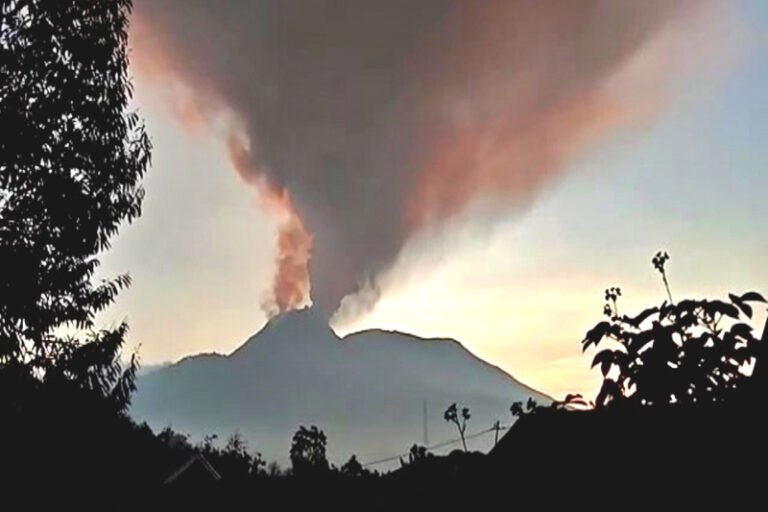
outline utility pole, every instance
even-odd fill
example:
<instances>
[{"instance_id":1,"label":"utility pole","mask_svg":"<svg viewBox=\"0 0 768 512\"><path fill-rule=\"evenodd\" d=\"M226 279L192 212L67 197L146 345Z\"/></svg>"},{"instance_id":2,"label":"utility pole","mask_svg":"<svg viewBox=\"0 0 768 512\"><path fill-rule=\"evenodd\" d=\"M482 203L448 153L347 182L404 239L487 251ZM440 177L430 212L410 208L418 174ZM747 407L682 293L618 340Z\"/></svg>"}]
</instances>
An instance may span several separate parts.
<instances>
[{"instance_id":1,"label":"utility pole","mask_svg":"<svg viewBox=\"0 0 768 512\"><path fill-rule=\"evenodd\" d=\"M425 448L429 446L428 418L427 402L424 399L423 404L423 440Z\"/></svg>"},{"instance_id":2,"label":"utility pole","mask_svg":"<svg viewBox=\"0 0 768 512\"><path fill-rule=\"evenodd\" d=\"M495 430L495 434L494 447L498 444L500 427L500 422L498 419L494 424L493 429Z\"/></svg>"}]
</instances>

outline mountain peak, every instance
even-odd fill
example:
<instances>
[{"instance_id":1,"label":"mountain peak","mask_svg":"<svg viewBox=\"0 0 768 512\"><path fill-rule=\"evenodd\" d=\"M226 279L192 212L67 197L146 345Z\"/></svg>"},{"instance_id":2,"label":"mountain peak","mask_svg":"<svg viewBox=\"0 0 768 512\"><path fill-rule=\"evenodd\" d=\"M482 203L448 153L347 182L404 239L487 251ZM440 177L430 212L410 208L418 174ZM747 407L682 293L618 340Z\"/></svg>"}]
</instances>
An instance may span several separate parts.
<instances>
[{"instance_id":1,"label":"mountain peak","mask_svg":"<svg viewBox=\"0 0 768 512\"><path fill-rule=\"evenodd\" d=\"M271 318L258 334L261 335L266 335L270 334L285 338L316 339L318 336L323 337L329 336L338 341L338 337L330 326L329 320L319 309L311 307L305 307L305 308L287 311L279 314Z\"/></svg>"},{"instance_id":2,"label":"mountain peak","mask_svg":"<svg viewBox=\"0 0 768 512\"><path fill-rule=\"evenodd\" d=\"M332 330L325 315L311 308L283 313L273 318L255 335L228 357L203 357L187 359L173 366L140 377L131 414L158 429L171 424L199 438L212 432L240 432L267 457L285 461L290 449L290 437L298 425L315 424L324 430L340 449L330 454L333 459L346 460L353 452L363 459L374 460L394 454L417 441L414 435L422 430L426 415L430 434L436 439L450 439L455 435L441 414L452 403L456 402L471 408L473 423L478 429L491 424L508 413L510 404L531 397L541 403L549 401L546 397L523 385L506 373L474 356L457 342L443 339L425 339L405 333L371 330L347 336L343 342ZM474 440L473 449L491 447L492 437Z\"/></svg>"},{"instance_id":3,"label":"mountain peak","mask_svg":"<svg viewBox=\"0 0 768 512\"><path fill-rule=\"evenodd\" d=\"M269 319L264 329L284 328L285 326L309 328L315 329L320 328L329 328L329 320L319 309L308 306L303 308L286 311L278 314Z\"/></svg>"},{"instance_id":4,"label":"mountain peak","mask_svg":"<svg viewBox=\"0 0 768 512\"><path fill-rule=\"evenodd\" d=\"M250 347L258 347L279 345L285 347L304 346L308 347L325 345L329 342L335 342L341 340L330 327L328 318L323 315L320 310L310 307L287 311L273 317L255 334L240 347L231 354L233 356L250 351Z\"/></svg>"}]
</instances>

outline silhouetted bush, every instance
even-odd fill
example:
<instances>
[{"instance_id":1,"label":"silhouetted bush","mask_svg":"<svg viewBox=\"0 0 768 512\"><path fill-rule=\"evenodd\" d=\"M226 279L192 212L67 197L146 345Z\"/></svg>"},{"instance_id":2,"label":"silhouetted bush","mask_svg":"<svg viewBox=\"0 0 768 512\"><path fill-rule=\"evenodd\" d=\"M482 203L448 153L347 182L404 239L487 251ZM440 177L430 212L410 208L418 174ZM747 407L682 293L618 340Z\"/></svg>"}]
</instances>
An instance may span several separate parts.
<instances>
[{"instance_id":1,"label":"silhouetted bush","mask_svg":"<svg viewBox=\"0 0 768 512\"><path fill-rule=\"evenodd\" d=\"M688 299L673 303L665 266L670 257L665 253L658 253L653 260L654 267L660 272L669 298L659 306L648 308L633 317L619 313L618 300L622 291L618 288L606 289L604 313L608 318L589 331L582 343L585 350L591 346L612 345L595 355L592 366L599 366L604 378L603 384L596 400L597 407L619 402L652 405L722 401L733 395L749 378L760 348L760 341L754 336L753 327L746 323L753 315L751 303L766 301L758 292L748 292L740 295L730 294L728 300Z\"/></svg>"}]
</instances>

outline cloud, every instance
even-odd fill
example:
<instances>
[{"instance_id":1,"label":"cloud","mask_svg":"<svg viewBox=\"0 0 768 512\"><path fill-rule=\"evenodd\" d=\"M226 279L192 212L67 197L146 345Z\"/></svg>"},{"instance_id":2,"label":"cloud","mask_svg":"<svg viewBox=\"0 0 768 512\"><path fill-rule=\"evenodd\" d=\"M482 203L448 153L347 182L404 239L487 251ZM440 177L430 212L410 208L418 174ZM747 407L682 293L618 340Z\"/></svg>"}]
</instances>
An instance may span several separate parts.
<instances>
[{"instance_id":1,"label":"cloud","mask_svg":"<svg viewBox=\"0 0 768 512\"><path fill-rule=\"evenodd\" d=\"M691 18L711 4L705 0L580 0L487 0L481 1L409 0L139 0L135 40L138 69L179 80L188 94L181 116L190 125L218 122L225 111L233 165L248 183L255 186L283 218L272 308L283 310L304 303L311 284L312 301L331 315L348 295L344 308L356 315L378 299L377 277L393 263L406 242L415 234L438 227L476 202L487 202L502 211L522 212L567 169L569 160L611 132L652 114L661 103L662 68L649 66L646 53L670 32L682 32ZM637 63L660 80L635 80Z\"/></svg>"}]
</instances>

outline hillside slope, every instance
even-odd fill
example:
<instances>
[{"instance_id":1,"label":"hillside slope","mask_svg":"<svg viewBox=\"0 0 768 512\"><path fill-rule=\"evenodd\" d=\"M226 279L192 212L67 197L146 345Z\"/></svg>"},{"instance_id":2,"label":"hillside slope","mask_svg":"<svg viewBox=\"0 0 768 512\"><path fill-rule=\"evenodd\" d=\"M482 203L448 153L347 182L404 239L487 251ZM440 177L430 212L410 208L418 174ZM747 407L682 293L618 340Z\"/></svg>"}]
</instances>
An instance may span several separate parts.
<instances>
[{"instance_id":1,"label":"hillside slope","mask_svg":"<svg viewBox=\"0 0 768 512\"><path fill-rule=\"evenodd\" d=\"M505 423L510 421L509 407L512 402L533 397L541 403L550 399L525 386L506 373L474 356L455 340L425 339L402 333L370 330L339 338L321 317L308 309L278 316L229 356L210 354L191 357L140 376L132 408L133 416L159 430L168 425L197 439L213 432L223 438L238 430L249 442L249 447L260 452L268 459L286 462L292 435L300 425L316 424L328 434L330 459L340 465L354 452L361 461L369 461L404 452L414 443L424 443L424 409L426 403L429 443L433 444L457 437L455 428L445 422L441 415L452 401L470 407L472 415L468 432L474 432L488 428L498 419ZM486 450L492 441L491 435L470 441L470 448Z\"/></svg>"}]
</instances>

